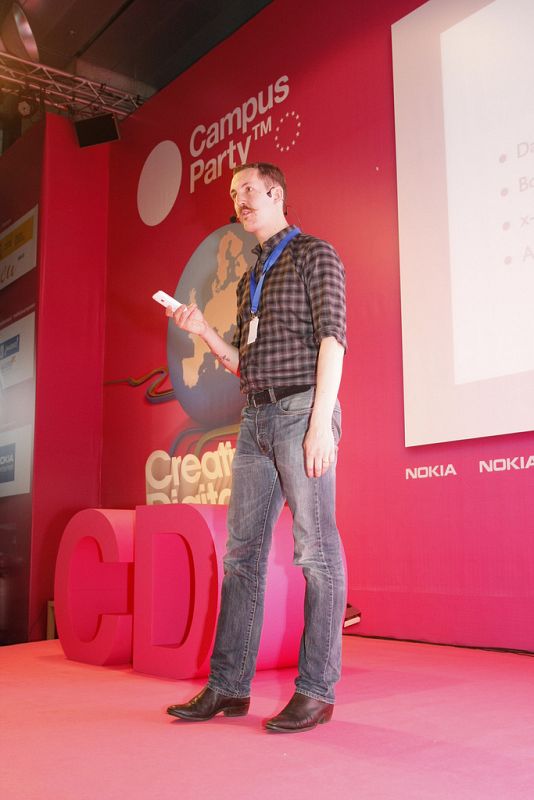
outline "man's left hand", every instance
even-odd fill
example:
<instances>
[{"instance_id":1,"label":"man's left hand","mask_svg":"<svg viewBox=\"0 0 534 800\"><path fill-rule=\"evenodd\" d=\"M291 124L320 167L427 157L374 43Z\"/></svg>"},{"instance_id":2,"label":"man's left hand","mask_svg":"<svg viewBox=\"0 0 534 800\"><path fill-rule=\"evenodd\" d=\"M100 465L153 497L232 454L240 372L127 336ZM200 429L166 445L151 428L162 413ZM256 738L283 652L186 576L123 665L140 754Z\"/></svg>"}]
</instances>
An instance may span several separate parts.
<instances>
[{"instance_id":1,"label":"man's left hand","mask_svg":"<svg viewBox=\"0 0 534 800\"><path fill-rule=\"evenodd\" d=\"M303 442L306 473L308 477L320 477L325 474L336 459L336 448L331 424L318 426L311 425Z\"/></svg>"}]
</instances>

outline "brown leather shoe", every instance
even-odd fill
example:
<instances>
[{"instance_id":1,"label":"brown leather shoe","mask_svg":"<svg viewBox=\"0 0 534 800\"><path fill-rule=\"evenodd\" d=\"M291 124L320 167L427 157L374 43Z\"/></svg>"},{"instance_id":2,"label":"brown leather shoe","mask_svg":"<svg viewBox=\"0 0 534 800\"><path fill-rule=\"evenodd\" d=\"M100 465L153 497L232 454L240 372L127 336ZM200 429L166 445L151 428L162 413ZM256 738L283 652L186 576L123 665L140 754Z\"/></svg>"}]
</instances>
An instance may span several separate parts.
<instances>
[{"instance_id":1,"label":"brown leather shoe","mask_svg":"<svg viewBox=\"0 0 534 800\"><path fill-rule=\"evenodd\" d=\"M187 703L180 705L173 705L167 708L167 713L171 715L187 720L196 721L205 721L210 719L222 711L225 716L232 717L243 716L247 714L250 702L250 698L237 698L224 695L215 692L206 686L201 692L194 697Z\"/></svg>"},{"instance_id":2,"label":"brown leather shoe","mask_svg":"<svg viewBox=\"0 0 534 800\"><path fill-rule=\"evenodd\" d=\"M278 715L266 722L266 728L270 731L281 733L287 733L303 731L313 729L319 724L327 723L331 718L333 713L333 704L317 700L296 692L287 705Z\"/></svg>"}]
</instances>

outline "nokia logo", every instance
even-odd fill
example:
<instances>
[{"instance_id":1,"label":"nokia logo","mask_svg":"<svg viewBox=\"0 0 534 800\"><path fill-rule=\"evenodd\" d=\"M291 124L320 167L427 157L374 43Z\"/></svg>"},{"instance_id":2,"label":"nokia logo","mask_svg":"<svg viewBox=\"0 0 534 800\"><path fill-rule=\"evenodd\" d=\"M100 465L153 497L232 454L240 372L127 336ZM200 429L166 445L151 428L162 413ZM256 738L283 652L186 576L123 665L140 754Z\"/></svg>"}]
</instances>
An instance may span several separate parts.
<instances>
[{"instance_id":1,"label":"nokia logo","mask_svg":"<svg viewBox=\"0 0 534 800\"><path fill-rule=\"evenodd\" d=\"M405 475L406 480L434 478L440 478L452 475L458 475L452 463L446 465L422 466L410 468L406 468Z\"/></svg>"},{"instance_id":2,"label":"nokia logo","mask_svg":"<svg viewBox=\"0 0 534 800\"><path fill-rule=\"evenodd\" d=\"M510 458L502 458L492 459L488 461L480 460L479 463L479 472L497 472L521 470L525 470L534 467L534 455L528 456L518 456Z\"/></svg>"}]
</instances>

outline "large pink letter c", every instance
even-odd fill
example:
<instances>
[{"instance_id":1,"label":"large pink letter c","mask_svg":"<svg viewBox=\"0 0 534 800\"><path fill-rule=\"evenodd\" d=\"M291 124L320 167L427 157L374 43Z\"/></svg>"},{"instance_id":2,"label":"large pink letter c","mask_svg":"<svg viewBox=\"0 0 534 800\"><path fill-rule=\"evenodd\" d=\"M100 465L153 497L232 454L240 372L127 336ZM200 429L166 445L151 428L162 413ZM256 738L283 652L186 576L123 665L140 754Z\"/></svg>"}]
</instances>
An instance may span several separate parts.
<instances>
[{"instance_id":1,"label":"large pink letter c","mask_svg":"<svg viewBox=\"0 0 534 800\"><path fill-rule=\"evenodd\" d=\"M70 659L92 664L103 665L131 663L132 657L133 595L133 555L135 512L127 510L109 510L87 509L78 513L69 521L62 538L57 559L55 579L55 612L57 627L65 654Z\"/></svg>"}]
</instances>

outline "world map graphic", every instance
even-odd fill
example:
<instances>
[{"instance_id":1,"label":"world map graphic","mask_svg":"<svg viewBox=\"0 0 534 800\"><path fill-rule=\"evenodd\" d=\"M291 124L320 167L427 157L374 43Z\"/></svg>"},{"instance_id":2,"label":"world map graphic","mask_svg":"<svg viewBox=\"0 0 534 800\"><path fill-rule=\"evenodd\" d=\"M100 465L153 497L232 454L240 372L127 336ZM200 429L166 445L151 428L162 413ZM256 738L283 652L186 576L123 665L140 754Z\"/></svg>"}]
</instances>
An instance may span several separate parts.
<instances>
[{"instance_id":1,"label":"world map graphic","mask_svg":"<svg viewBox=\"0 0 534 800\"><path fill-rule=\"evenodd\" d=\"M257 241L253 236L244 232L239 224L230 224L217 229L204 240L190 258L179 280L174 297L182 303L196 302L209 323L225 341L231 342L235 329L237 283L253 259L251 251ZM239 390L239 379L224 369L200 337L181 331L171 319L168 330L167 351L170 377L177 399L190 417L203 426L215 427L238 422L243 400Z\"/></svg>"}]
</instances>

